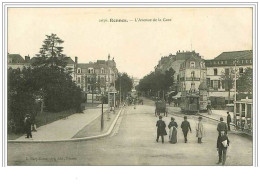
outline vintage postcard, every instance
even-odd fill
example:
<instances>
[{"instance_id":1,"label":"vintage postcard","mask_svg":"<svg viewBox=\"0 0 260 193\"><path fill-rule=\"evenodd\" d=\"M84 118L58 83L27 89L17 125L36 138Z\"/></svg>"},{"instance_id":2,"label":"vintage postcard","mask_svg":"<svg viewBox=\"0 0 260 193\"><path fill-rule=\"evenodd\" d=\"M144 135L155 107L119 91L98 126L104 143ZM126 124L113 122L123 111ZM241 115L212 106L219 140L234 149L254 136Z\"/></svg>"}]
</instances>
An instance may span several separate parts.
<instances>
[{"instance_id":1,"label":"vintage postcard","mask_svg":"<svg viewBox=\"0 0 260 193\"><path fill-rule=\"evenodd\" d=\"M255 110L254 70L255 62L255 9L254 5L232 6L170 6L166 7L96 6L50 6L6 6L6 28L7 46L4 58L7 78L7 87L6 100L7 166L251 166L255 165L254 147L256 123Z\"/></svg>"}]
</instances>

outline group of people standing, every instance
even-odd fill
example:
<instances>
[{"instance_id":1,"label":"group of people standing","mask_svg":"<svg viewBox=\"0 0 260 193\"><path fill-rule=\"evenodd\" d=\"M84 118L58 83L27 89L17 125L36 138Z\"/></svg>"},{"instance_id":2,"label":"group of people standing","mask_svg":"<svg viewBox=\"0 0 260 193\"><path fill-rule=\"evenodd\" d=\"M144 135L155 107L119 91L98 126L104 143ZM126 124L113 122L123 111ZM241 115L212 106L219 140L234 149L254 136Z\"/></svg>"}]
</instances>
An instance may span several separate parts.
<instances>
[{"instance_id":1,"label":"group of people standing","mask_svg":"<svg viewBox=\"0 0 260 193\"><path fill-rule=\"evenodd\" d=\"M169 124L168 123L169 133L169 142L173 144L177 143L177 131L178 125L174 118L172 117L171 116L171 120ZM166 125L164 121L162 120L162 116L159 116L159 119L156 124L157 130L157 136L156 141L158 142L160 136L163 144L164 142L164 136L167 135L166 129ZM198 143L202 144L202 139L205 135L205 131L201 119L202 121L202 117L199 117L198 126L197 124L196 131L196 136L198 139ZM184 116L184 120L181 124L182 131L184 136L184 141L186 144L188 140L187 137L189 131L192 132L191 127L189 121L187 121L187 116Z\"/></svg>"},{"instance_id":2,"label":"group of people standing","mask_svg":"<svg viewBox=\"0 0 260 193\"><path fill-rule=\"evenodd\" d=\"M227 122L228 124L225 123L223 118L221 117L217 127L218 134L217 143L217 149L219 157L219 159L217 163L218 164L222 163L222 165L225 165L226 159L227 148L228 148L230 142L227 133L230 128L231 117L230 117L229 113L226 114L228 114L227 118ZM177 144L177 131L178 125L174 118L172 117L171 116L171 120L168 125L169 131L169 142L173 144ZM162 120L162 116L159 116L159 119L156 124L157 130L157 136L156 141L158 142L160 136L163 144L164 142L164 138L167 134L166 129L166 123ZM202 139L205 135L205 131L204 126L202 122L202 118L201 115L198 119L198 122L196 126L196 136L198 139L198 143L200 144L202 143ZM182 131L184 136L184 141L186 144L188 140L187 138L188 132L192 133L191 127L189 121L187 120L187 116L184 116L184 120L181 124Z\"/></svg>"}]
</instances>

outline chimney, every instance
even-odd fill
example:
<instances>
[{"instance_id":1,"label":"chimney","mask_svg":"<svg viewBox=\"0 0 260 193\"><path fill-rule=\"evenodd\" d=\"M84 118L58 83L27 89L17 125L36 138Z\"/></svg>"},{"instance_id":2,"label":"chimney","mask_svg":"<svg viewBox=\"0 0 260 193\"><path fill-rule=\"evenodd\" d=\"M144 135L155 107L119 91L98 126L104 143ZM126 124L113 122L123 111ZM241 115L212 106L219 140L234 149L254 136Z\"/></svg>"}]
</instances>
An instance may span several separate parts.
<instances>
[{"instance_id":1,"label":"chimney","mask_svg":"<svg viewBox=\"0 0 260 193\"><path fill-rule=\"evenodd\" d=\"M28 55L29 56L25 56L25 61L27 64L30 60L30 56Z\"/></svg>"},{"instance_id":2,"label":"chimney","mask_svg":"<svg viewBox=\"0 0 260 193\"><path fill-rule=\"evenodd\" d=\"M75 56L75 61L76 65L78 62L78 58L79 57Z\"/></svg>"}]
</instances>

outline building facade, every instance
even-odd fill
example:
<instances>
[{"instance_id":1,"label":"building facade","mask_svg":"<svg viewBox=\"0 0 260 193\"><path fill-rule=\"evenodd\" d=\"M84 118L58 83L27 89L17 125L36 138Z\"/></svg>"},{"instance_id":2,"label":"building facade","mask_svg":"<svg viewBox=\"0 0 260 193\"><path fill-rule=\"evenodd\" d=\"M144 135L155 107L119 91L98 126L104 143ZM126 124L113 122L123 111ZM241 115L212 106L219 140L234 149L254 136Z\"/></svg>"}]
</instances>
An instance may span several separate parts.
<instances>
[{"instance_id":1,"label":"building facade","mask_svg":"<svg viewBox=\"0 0 260 193\"><path fill-rule=\"evenodd\" d=\"M204 60L199 54L194 51L178 51L177 50L176 55L172 55L172 54L168 56L162 57L158 64L155 68L155 71L160 71L163 73L171 68L175 71L174 78L173 86L172 89L180 92L183 91L198 90L199 86L201 82L206 81L206 69Z\"/></svg>"},{"instance_id":2,"label":"building facade","mask_svg":"<svg viewBox=\"0 0 260 193\"><path fill-rule=\"evenodd\" d=\"M225 80L224 76L232 76L233 79L236 71L236 77L239 77L239 75L243 74L246 68L252 68L253 64L253 54L252 50L247 50L245 51L240 51L224 52L215 58L211 60L207 60L205 61L207 69L207 82L209 97L220 97L225 98L226 101L230 100L234 100L234 96L235 92L234 87L234 83L229 93L229 88L227 80Z\"/></svg>"},{"instance_id":3,"label":"building facade","mask_svg":"<svg viewBox=\"0 0 260 193\"><path fill-rule=\"evenodd\" d=\"M25 56L25 60L20 54L10 54L8 53L7 63L8 67L8 68L17 69L18 69L18 68L22 70L25 67L29 67L31 65L30 60L30 56Z\"/></svg>"},{"instance_id":4,"label":"building facade","mask_svg":"<svg viewBox=\"0 0 260 193\"><path fill-rule=\"evenodd\" d=\"M111 89L115 90L115 82L118 76L118 71L116 67L116 63L114 59L110 60L110 56L108 56L108 60L97 60L97 62L81 63L76 63L75 66L75 75L76 83L86 94L90 94L94 93L97 94L103 94L106 92L110 91Z\"/></svg>"}]
</instances>

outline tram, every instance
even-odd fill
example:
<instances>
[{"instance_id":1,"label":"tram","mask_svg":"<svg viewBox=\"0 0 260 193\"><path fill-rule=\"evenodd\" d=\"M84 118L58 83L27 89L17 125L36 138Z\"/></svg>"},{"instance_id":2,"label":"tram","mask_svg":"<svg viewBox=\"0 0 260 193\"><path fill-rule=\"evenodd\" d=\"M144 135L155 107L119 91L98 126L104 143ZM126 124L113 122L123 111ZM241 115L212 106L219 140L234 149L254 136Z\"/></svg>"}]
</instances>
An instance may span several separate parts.
<instances>
[{"instance_id":1,"label":"tram","mask_svg":"<svg viewBox=\"0 0 260 193\"><path fill-rule=\"evenodd\" d=\"M200 98L198 94L194 93L183 93L181 97L181 101L180 106L182 112L190 114L194 114L198 112L199 110L199 98Z\"/></svg>"},{"instance_id":2,"label":"tram","mask_svg":"<svg viewBox=\"0 0 260 193\"><path fill-rule=\"evenodd\" d=\"M195 91L191 92L187 91L182 92L181 97L181 101L180 105L181 109L184 113L187 113L194 114L198 112L205 112L207 111L208 97L207 91L203 85L199 87L199 91Z\"/></svg>"}]
</instances>

